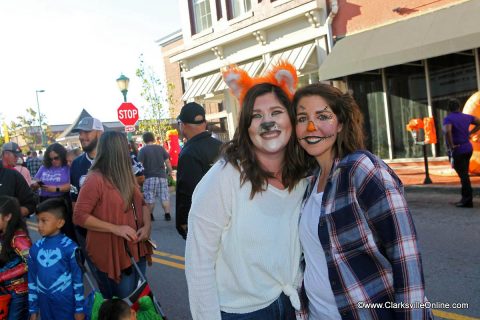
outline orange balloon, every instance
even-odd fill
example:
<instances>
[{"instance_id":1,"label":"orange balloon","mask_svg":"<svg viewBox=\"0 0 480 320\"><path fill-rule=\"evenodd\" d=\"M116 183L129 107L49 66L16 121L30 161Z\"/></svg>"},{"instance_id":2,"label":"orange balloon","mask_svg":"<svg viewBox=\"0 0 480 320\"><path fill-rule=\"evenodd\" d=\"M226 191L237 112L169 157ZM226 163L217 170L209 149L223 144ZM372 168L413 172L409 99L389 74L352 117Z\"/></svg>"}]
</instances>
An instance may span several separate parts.
<instances>
[{"instance_id":1,"label":"orange balloon","mask_svg":"<svg viewBox=\"0 0 480 320\"><path fill-rule=\"evenodd\" d=\"M473 153L470 161L469 168L469 172L472 173L480 174L480 133L478 132L473 136L471 137L471 141L473 148ZM466 102L463 109L463 113L472 115L480 119L480 90L471 96ZM474 127L472 126L474 125L470 126L470 130Z\"/></svg>"}]
</instances>

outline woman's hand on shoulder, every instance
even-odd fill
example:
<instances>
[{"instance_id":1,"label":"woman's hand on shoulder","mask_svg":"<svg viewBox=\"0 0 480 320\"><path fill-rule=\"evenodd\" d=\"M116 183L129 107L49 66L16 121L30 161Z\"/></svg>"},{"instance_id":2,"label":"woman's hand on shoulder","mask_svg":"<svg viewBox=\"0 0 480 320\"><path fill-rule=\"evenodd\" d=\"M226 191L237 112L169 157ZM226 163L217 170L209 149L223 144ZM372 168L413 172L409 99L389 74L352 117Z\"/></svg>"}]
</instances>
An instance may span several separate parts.
<instances>
[{"instance_id":1,"label":"woman's hand on shoulder","mask_svg":"<svg viewBox=\"0 0 480 320\"><path fill-rule=\"evenodd\" d=\"M113 228L112 233L127 240L128 241L137 241L138 237L136 231L131 227L127 225L118 225Z\"/></svg>"}]
</instances>

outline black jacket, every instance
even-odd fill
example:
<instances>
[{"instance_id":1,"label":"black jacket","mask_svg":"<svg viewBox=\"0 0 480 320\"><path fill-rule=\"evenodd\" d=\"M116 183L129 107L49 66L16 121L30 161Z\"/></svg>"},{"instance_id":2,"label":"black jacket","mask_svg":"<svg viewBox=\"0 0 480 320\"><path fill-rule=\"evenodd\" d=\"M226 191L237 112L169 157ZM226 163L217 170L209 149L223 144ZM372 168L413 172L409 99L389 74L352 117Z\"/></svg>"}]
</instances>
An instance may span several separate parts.
<instances>
[{"instance_id":1,"label":"black jacket","mask_svg":"<svg viewBox=\"0 0 480 320\"><path fill-rule=\"evenodd\" d=\"M191 206L191 200L194 189L201 179L215 162L219 155L219 150L222 142L212 137L210 133L206 131L195 136L187 141L179 156L177 171L176 200L176 224L177 230L182 237L186 239L186 232L179 226L187 224L189 211Z\"/></svg>"},{"instance_id":2,"label":"black jacket","mask_svg":"<svg viewBox=\"0 0 480 320\"><path fill-rule=\"evenodd\" d=\"M14 169L10 169L4 168L0 160L0 195L5 195L14 197L18 199L20 206L24 206L28 209L30 213L34 212L36 203L33 191L29 187L25 179L19 172Z\"/></svg>"}]
</instances>

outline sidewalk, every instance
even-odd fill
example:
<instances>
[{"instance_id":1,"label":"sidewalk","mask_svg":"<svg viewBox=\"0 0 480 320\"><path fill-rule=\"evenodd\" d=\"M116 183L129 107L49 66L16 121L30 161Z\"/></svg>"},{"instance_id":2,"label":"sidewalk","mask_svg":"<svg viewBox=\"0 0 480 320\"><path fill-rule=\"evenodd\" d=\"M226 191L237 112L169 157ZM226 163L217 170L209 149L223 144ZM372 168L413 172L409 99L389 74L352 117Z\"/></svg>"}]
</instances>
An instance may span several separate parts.
<instances>
[{"instance_id":1,"label":"sidewalk","mask_svg":"<svg viewBox=\"0 0 480 320\"><path fill-rule=\"evenodd\" d=\"M397 174L407 188L438 189L453 189L459 192L460 184L460 180L448 161L429 161L429 174L432 184L423 184L425 177L425 168L423 162L392 162L388 164ZM472 186L475 189L480 189L480 175L470 175Z\"/></svg>"}]
</instances>

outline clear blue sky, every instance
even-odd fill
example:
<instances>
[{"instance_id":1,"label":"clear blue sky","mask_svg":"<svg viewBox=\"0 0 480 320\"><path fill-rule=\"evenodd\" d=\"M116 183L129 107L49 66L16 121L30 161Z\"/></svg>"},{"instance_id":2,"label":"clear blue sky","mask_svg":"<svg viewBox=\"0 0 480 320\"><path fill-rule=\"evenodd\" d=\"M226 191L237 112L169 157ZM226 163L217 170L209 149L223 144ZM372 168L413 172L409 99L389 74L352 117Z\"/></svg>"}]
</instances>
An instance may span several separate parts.
<instances>
[{"instance_id":1,"label":"clear blue sky","mask_svg":"<svg viewBox=\"0 0 480 320\"><path fill-rule=\"evenodd\" d=\"M116 109L124 101L115 81L123 72L130 79L128 100L139 107L145 104L140 95L140 80L135 76L140 54L144 52L146 64L154 67L158 74L163 76L161 50L155 41L181 28L177 0L15 0L1 0L0 5L0 33L1 37L0 64L0 122L14 120L17 115L24 115L27 107L37 108L35 90L44 89L45 93L39 93L40 109L46 116L49 124L62 124L71 123L83 108L102 121L117 121Z\"/></svg>"}]
</instances>

